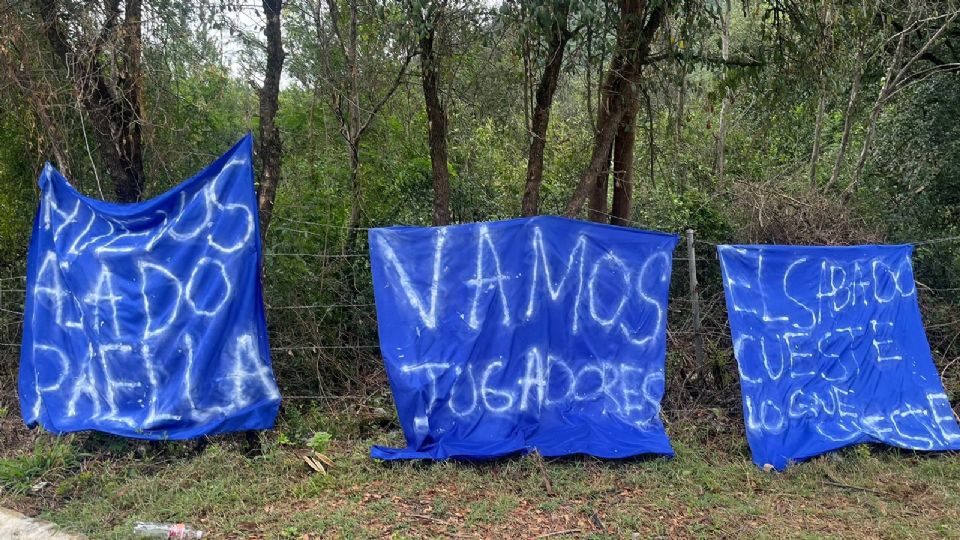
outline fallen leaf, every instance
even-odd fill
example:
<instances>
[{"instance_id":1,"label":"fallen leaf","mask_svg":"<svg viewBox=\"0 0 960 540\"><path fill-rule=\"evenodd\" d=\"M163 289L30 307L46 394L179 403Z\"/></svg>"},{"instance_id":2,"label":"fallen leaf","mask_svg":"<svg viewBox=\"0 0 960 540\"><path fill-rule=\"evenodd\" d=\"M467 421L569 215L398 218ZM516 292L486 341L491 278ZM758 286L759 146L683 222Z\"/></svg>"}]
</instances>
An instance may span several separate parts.
<instances>
[{"instance_id":1,"label":"fallen leaf","mask_svg":"<svg viewBox=\"0 0 960 540\"><path fill-rule=\"evenodd\" d=\"M326 475L327 473L322 463L318 460L309 455L305 455L301 457L307 464L308 466L316 472Z\"/></svg>"},{"instance_id":2,"label":"fallen leaf","mask_svg":"<svg viewBox=\"0 0 960 540\"><path fill-rule=\"evenodd\" d=\"M314 452L314 457L322 463L328 468L334 468L334 462L329 457L322 453Z\"/></svg>"}]
</instances>

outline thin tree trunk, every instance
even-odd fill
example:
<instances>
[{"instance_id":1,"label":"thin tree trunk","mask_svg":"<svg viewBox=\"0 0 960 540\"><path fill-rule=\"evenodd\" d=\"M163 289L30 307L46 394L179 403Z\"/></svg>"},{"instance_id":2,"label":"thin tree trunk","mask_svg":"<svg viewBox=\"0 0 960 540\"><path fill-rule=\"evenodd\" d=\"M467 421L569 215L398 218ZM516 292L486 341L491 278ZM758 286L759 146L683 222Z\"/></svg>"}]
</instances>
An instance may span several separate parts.
<instances>
[{"instance_id":1,"label":"thin tree trunk","mask_svg":"<svg viewBox=\"0 0 960 540\"><path fill-rule=\"evenodd\" d=\"M648 140L649 174L649 178L650 186L655 188L656 186L654 171L656 156L656 150L654 142L654 126L652 102L649 92L646 87L641 87L644 98L646 108L648 124L647 130Z\"/></svg>"},{"instance_id":2,"label":"thin tree trunk","mask_svg":"<svg viewBox=\"0 0 960 540\"><path fill-rule=\"evenodd\" d=\"M429 144L432 167L434 199L433 225L446 225L450 223L450 189L446 135L447 135L447 121L439 93L439 67L434 46L434 28L420 39L420 50L421 76L428 117Z\"/></svg>"},{"instance_id":3,"label":"thin tree trunk","mask_svg":"<svg viewBox=\"0 0 960 540\"><path fill-rule=\"evenodd\" d=\"M359 173L360 162L359 153L359 148L356 144L348 143L349 160L350 170L349 183L351 191L351 211L349 219L349 225L347 233L347 241L342 250L346 252L348 248L354 246L361 218L361 211L362 189L360 184Z\"/></svg>"},{"instance_id":4,"label":"thin tree trunk","mask_svg":"<svg viewBox=\"0 0 960 540\"><path fill-rule=\"evenodd\" d=\"M586 46L585 79L586 100L587 114L592 131L596 130L592 92L593 94L592 68L591 64L592 54L592 49L593 29L592 22L588 21L586 27Z\"/></svg>"},{"instance_id":5,"label":"thin tree trunk","mask_svg":"<svg viewBox=\"0 0 960 540\"><path fill-rule=\"evenodd\" d=\"M818 104L815 123L815 128L810 167L810 189L817 189L817 178L818 167L821 150L823 124L827 99L827 83L825 79L824 67L832 50L832 4L824 1L823 10L820 15L820 28L822 29L816 51L818 70Z\"/></svg>"},{"instance_id":6,"label":"thin tree trunk","mask_svg":"<svg viewBox=\"0 0 960 540\"><path fill-rule=\"evenodd\" d=\"M873 139L876 132L876 124L882 108L878 102L872 109L869 116L867 129L859 157L850 183L844 191L848 195L852 193L860 179L867 157L872 146ZM886 89L886 84L881 92L881 97Z\"/></svg>"},{"instance_id":7,"label":"thin tree trunk","mask_svg":"<svg viewBox=\"0 0 960 540\"><path fill-rule=\"evenodd\" d=\"M282 141L275 121L278 105L280 81L285 54L282 47L281 24L280 18L283 0L261 0L266 21L264 32L267 43L266 51L267 55L264 82L259 94L260 141L259 155L261 160L262 172L258 195L261 241L265 242L272 215L277 188L280 180L281 166Z\"/></svg>"},{"instance_id":8,"label":"thin tree trunk","mask_svg":"<svg viewBox=\"0 0 960 540\"><path fill-rule=\"evenodd\" d=\"M646 2L637 0L620 0L621 15L616 50L602 90L603 105L598 112L598 119L590 161L573 192L564 213L569 217L575 217L579 214L585 200L596 182L596 177L604 170L609 161L612 144L625 112L624 93L629 85L636 84L641 75L641 68L648 55L653 37L661 24L669 2L659 3L650 9L650 14L645 25L641 24L640 18L646 9Z\"/></svg>"},{"instance_id":9,"label":"thin tree trunk","mask_svg":"<svg viewBox=\"0 0 960 540\"><path fill-rule=\"evenodd\" d=\"M677 104L676 116L674 130L675 142L682 142L682 136L685 123L685 101L687 89L687 76L686 65L679 64L680 73L679 96Z\"/></svg>"},{"instance_id":10,"label":"thin tree trunk","mask_svg":"<svg viewBox=\"0 0 960 540\"><path fill-rule=\"evenodd\" d=\"M728 118L731 105L731 99L729 95L729 89L725 89L719 117L714 171L718 184L722 184L724 176L725 162L725 145L729 119ZM722 15L721 55L724 62L729 61L730 19L732 13L730 0L726 0L725 5L725 9ZM726 81L726 66L721 80Z\"/></svg>"},{"instance_id":11,"label":"thin tree trunk","mask_svg":"<svg viewBox=\"0 0 960 540\"><path fill-rule=\"evenodd\" d=\"M611 155L608 155L606 161L606 169L596 176L594 185L589 195L587 203L587 219L594 222L601 223L606 222L609 215L608 209L610 166L610 162L612 158L612 145L610 146Z\"/></svg>"},{"instance_id":12,"label":"thin tree trunk","mask_svg":"<svg viewBox=\"0 0 960 540\"><path fill-rule=\"evenodd\" d=\"M344 88L330 84L329 79L323 82L330 87L330 104L338 122L338 131L344 142L349 158L349 185L351 204L347 225L347 234L341 248L344 253L354 246L362 220L363 182L360 174L361 162L361 147L364 134L383 107L401 85L413 53L407 54L400 67L392 84L382 96L371 104L361 107L361 90L365 84L361 76L359 52L359 17L358 0L349 0L348 32L345 39L340 29L340 8L337 0L326 0L332 34L327 34L319 3L315 5L314 22L321 44L326 71L334 70L332 59L335 55L329 46L334 41L339 45L338 52L342 54L346 72ZM345 93L348 99L343 99Z\"/></svg>"},{"instance_id":13,"label":"thin tree trunk","mask_svg":"<svg viewBox=\"0 0 960 540\"><path fill-rule=\"evenodd\" d=\"M814 190L817 186L817 171L821 148L821 142L822 130L826 104L826 90L821 83L819 93L817 115L816 115L814 136L810 167L810 187Z\"/></svg>"},{"instance_id":14,"label":"thin tree trunk","mask_svg":"<svg viewBox=\"0 0 960 540\"><path fill-rule=\"evenodd\" d=\"M856 64L850 92L844 118L844 122L840 144L830 179L824 187L827 189L835 185L839 178L840 173L850 141L854 119L855 110L861 88L861 83L864 67L864 42L861 40L858 47Z\"/></svg>"},{"instance_id":15,"label":"thin tree trunk","mask_svg":"<svg viewBox=\"0 0 960 540\"><path fill-rule=\"evenodd\" d=\"M0 67L3 67L4 76L19 87L18 92L29 105L41 127L43 131L37 135L36 145L47 155L52 154L56 167L66 178L72 178L71 169L71 161L69 153L68 137L64 135L62 124L53 120L50 109L46 101L42 98L51 94L45 78L36 79L26 67L33 64L35 60L13 55L15 47L0 47ZM16 44L21 41L23 35L18 33ZM80 182L79 178L73 180Z\"/></svg>"},{"instance_id":16,"label":"thin tree trunk","mask_svg":"<svg viewBox=\"0 0 960 540\"><path fill-rule=\"evenodd\" d=\"M536 103L532 119L531 140L528 156L527 174L521 208L524 216L531 216L539 214L539 196L543 174L544 153L551 109L561 72L565 48L570 37L566 25L566 11L558 14L563 22L554 29L546 64L536 92Z\"/></svg>"},{"instance_id":17,"label":"thin tree trunk","mask_svg":"<svg viewBox=\"0 0 960 540\"><path fill-rule=\"evenodd\" d=\"M614 180L613 199L610 219L610 223L614 225L629 225L632 209L632 199L634 178L633 174L635 135L635 122L639 107L639 101L634 91L631 91L631 101L620 123L613 147L613 176Z\"/></svg>"},{"instance_id":18,"label":"thin tree trunk","mask_svg":"<svg viewBox=\"0 0 960 540\"><path fill-rule=\"evenodd\" d=\"M687 89L687 70L682 61L677 63L680 73L679 96L677 102L677 106L674 130L673 134L675 151L678 155L682 155L683 150L683 130L685 122L685 101ZM678 176L678 193L683 193L686 187L687 173L687 169L685 164L679 159L680 163L680 168Z\"/></svg>"},{"instance_id":19,"label":"thin tree trunk","mask_svg":"<svg viewBox=\"0 0 960 540\"><path fill-rule=\"evenodd\" d=\"M350 0L350 12L348 41L346 53L350 73L348 114L345 128L347 132L346 141L349 154L350 166L351 211L348 226L347 247L353 246L356 238L361 219L362 188L360 184L359 172L360 160L359 154L360 134L360 100L358 58L358 23L357 0Z\"/></svg>"},{"instance_id":20,"label":"thin tree trunk","mask_svg":"<svg viewBox=\"0 0 960 540\"><path fill-rule=\"evenodd\" d=\"M858 184L875 135L877 121L884 105L898 90L906 79L907 72L914 63L925 55L931 46L950 28L960 12L954 10L941 24L941 25L910 58L902 62L905 44L909 33L906 28L900 32L898 43L885 75L883 85L869 117L868 128L857 164L851 181L845 191L845 197L849 197L855 190ZM911 23L907 28L913 28Z\"/></svg>"},{"instance_id":21,"label":"thin tree trunk","mask_svg":"<svg viewBox=\"0 0 960 540\"><path fill-rule=\"evenodd\" d=\"M124 165L125 170L124 181L119 182L115 181L115 189L118 200L128 202L140 200L143 195L145 186L142 139L143 113L142 31L141 25L142 11L141 0L127 0L124 13L125 52L123 69L119 71L118 85L127 104L119 108L122 116L119 127L120 133L119 145L121 149L121 154L126 157Z\"/></svg>"},{"instance_id":22,"label":"thin tree trunk","mask_svg":"<svg viewBox=\"0 0 960 540\"><path fill-rule=\"evenodd\" d=\"M526 32L524 32L522 45L523 75L522 89L523 95L523 106L524 130L531 130L531 119L530 96L529 96L531 84L530 85L531 73L530 62L529 39Z\"/></svg>"},{"instance_id":23,"label":"thin tree trunk","mask_svg":"<svg viewBox=\"0 0 960 540\"><path fill-rule=\"evenodd\" d=\"M897 82L898 77L894 76L899 68L907 36L907 32L902 32L893 56L886 71L883 85L869 116L867 129L857 164L850 183L845 191L847 195L851 194L858 183L875 135L877 121L882 110L883 104Z\"/></svg>"}]
</instances>

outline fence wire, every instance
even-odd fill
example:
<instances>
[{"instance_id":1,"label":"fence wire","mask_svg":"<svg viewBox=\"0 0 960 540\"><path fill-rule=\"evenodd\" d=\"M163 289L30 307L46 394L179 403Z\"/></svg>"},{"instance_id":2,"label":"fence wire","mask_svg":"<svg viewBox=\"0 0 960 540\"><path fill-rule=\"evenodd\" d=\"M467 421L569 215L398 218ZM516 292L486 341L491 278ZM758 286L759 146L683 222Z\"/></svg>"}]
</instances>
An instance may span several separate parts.
<instances>
[{"instance_id":1,"label":"fence wire","mask_svg":"<svg viewBox=\"0 0 960 540\"><path fill-rule=\"evenodd\" d=\"M354 232L370 230L290 218L279 214L274 217L281 223L294 223L296 227L277 225L271 229L269 246L276 246L279 251L265 251L264 292L274 369L286 400L323 402L383 395L388 388L380 354L376 315L365 234L356 234L356 245L344 247L344 239ZM666 332L668 341L667 388L663 403L663 412L678 414L723 410L735 411L739 408L738 378L734 361L715 242L695 238L695 246L701 248L695 256L701 326L697 332L693 324L686 240L681 234L681 242L674 254ZM918 281L922 306L934 305L924 312L928 338L944 377L960 378L955 369L960 363L960 320L955 311L927 299L950 299L960 287L932 288ZM14 381L22 333L26 275L0 276L0 377L0 396L11 394L3 389ZM939 245L960 241L960 235L912 242L927 255L936 255ZM694 351L695 336L699 335L703 343L702 357Z\"/></svg>"}]
</instances>

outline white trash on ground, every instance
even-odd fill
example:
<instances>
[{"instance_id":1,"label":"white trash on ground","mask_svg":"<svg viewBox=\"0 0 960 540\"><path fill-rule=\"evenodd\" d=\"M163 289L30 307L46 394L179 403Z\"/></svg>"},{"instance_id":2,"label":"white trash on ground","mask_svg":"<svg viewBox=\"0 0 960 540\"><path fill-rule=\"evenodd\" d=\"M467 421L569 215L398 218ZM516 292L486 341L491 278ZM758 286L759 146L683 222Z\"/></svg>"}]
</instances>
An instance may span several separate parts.
<instances>
[{"instance_id":1,"label":"white trash on ground","mask_svg":"<svg viewBox=\"0 0 960 540\"><path fill-rule=\"evenodd\" d=\"M165 523L137 522L133 531L135 535L146 537L180 539L201 539L204 532L187 527L182 523Z\"/></svg>"}]
</instances>

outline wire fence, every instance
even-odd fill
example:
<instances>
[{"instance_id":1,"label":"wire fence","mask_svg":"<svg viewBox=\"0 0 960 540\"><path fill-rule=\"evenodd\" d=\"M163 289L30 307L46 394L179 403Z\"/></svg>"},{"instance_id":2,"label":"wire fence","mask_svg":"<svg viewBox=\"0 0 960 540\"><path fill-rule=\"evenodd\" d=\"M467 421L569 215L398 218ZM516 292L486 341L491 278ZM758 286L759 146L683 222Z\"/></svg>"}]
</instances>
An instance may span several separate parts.
<instances>
[{"instance_id":1,"label":"wire fence","mask_svg":"<svg viewBox=\"0 0 960 540\"><path fill-rule=\"evenodd\" d=\"M368 251L363 239L356 240L356 246L343 247L351 228L276 215L279 223L297 223L297 229L279 225L271 229L270 245L279 251L265 251L264 291L274 368L286 400L326 402L383 395L389 390L381 360ZM695 251L688 249L687 238L683 238L674 254L667 319L667 389L663 404L665 413L739 409L738 375L733 357L716 242L694 238ZM954 371L960 363L960 318L952 307L943 307L943 300L951 301L960 287L930 287L918 281L928 337L944 377L960 378ZM26 275L0 276L0 374L5 382L0 385L0 399L15 375L23 324ZM913 243L926 256L937 256L939 247L947 243L960 243L960 236L921 240ZM696 265L696 295L692 294L688 272L692 263ZM353 232L369 230L361 226Z\"/></svg>"}]
</instances>

